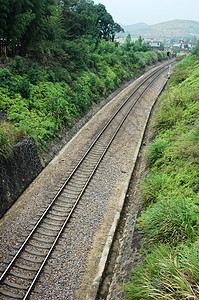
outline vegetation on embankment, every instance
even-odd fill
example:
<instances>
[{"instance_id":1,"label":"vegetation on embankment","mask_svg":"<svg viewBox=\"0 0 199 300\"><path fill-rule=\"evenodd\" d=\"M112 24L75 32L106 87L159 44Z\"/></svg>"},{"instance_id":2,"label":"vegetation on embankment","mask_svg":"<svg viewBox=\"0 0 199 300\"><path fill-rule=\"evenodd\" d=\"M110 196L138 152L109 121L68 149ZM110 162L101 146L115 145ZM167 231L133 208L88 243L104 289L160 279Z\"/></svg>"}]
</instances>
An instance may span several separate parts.
<instances>
[{"instance_id":1,"label":"vegetation on embankment","mask_svg":"<svg viewBox=\"0 0 199 300\"><path fill-rule=\"evenodd\" d=\"M0 68L0 118L9 122L15 127L2 125L0 136L1 157L5 158L11 154L11 145L18 140L13 137L20 135L17 130L33 137L38 148L45 147L48 141L54 137L56 132L70 126L75 118L82 115L92 104L108 94L127 80L133 77L141 68L166 58L166 52L152 52L150 46L142 41L141 36L137 42L132 42L129 35L123 45L119 45L115 40L116 33L123 31L122 27L114 21L112 17L107 11L105 5L97 4L90 0L36 0L10 1L6 0L6 4L0 1L0 37L1 41L0 50ZM13 58L9 63L9 57Z\"/></svg>"},{"instance_id":2,"label":"vegetation on embankment","mask_svg":"<svg viewBox=\"0 0 199 300\"><path fill-rule=\"evenodd\" d=\"M166 52L155 52L149 51L148 45L144 44L141 39L134 43L127 39L126 43L120 46L115 42L101 40L95 50L88 53L86 59L79 54L81 51L80 46L72 45L77 53L70 64L76 66L71 68L60 66L60 61L55 64L48 66L33 62L30 62L20 56L15 57L6 68L0 69L0 112L6 114L7 120L15 126L15 130L23 131L26 135L32 136L37 144L38 148L45 147L48 141L53 138L58 130L61 130L72 124L73 119L83 114L91 106L93 102L97 102L102 97L106 96L112 91L121 85L121 83L133 77L141 68L166 58ZM1 139L2 148L1 153L5 158L11 151L6 152L7 144L10 148L9 140ZM7 130L3 125L0 133L5 137Z\"/></svg>"},{"instance_id":3,"label":"vegetation on embankment","mask_svg":"<svg viewBox=\"0 0 199 300\"><path fill-rule=\"evenodd\" d=\"M145 179L142 184L142 196L144 207L140 217L137 221L137 225L143 237L143 261L132 272L132 280L125 286L127 299L166 299L170 300L191 299L199 299L199 192L199 121L198 117L199 109L199 56L198 45L192 55L179 62L170 80L168 91L161 96L158 109L152 126L156 133L154 141L150 144L146 157L147 166Z\"/></svg>"}]
</instances>

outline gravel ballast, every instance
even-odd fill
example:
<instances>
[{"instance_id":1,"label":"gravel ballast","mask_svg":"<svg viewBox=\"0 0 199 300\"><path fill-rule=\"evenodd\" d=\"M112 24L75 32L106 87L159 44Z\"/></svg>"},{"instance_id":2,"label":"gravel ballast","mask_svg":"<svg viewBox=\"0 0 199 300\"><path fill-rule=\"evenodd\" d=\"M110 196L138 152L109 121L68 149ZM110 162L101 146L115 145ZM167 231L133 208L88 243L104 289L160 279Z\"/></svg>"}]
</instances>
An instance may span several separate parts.
<instances>
[{"instance_id":1,"label":"gravel ballast","mask_svg":"<svg viewBox=\"0 0 199 300\"><path fill-rule=\"evenodd\" d=\"M38 281L30 299L95 299L98 288L105 266L107 257L121 213L125 196L139 151L147 120L152 106L162 89L167 79L163 74L158 81L142 99L142 105L136 107L135 111L125 123L93 178L76 211L69 224L70 226L66 228L56 248L53 252L49 262L44 269L43 275ZM105 123L121 101L135 85L135 81L118 95L95 115L46 167L0 221L1 237L1 266L5 269L5 263L9 261L17 245L28 233L36 219L54 196L55 192L78 160L80 154L84 153L87 146L97 134L99 130Z\"/></svg>"}]
</instances>

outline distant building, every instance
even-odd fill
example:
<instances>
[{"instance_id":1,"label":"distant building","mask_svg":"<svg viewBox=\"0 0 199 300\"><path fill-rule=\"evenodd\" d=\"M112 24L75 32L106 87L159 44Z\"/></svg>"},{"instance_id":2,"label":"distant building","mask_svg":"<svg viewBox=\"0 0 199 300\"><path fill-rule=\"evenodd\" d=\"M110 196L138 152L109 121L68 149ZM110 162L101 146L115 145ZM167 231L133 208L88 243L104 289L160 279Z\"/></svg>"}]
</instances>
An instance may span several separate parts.
<instances>
[{"instance_id":1,"label":"distant building","mask_svg":"<svg viewBox=\"0 0 199 300\"><path fill-rule=\"evenodd\" d=\"M151 47L152 50L164 50L164 48L163 44L159 41L157 41L153 39L145 39L144 42L148 43Z\"/></svg>"},{"instance_id":2,"label":"distant building","mask_svg":"<svg viewBox=\"0 0 199 300\"><path fill-rule=\"evenodd\" d=\"M180 51L191 50L195 47L195 44L193 43L187 43L182 40L178 40L180 41L177 43L173 43L172 48Z\"/></svg>"}]
</instances>

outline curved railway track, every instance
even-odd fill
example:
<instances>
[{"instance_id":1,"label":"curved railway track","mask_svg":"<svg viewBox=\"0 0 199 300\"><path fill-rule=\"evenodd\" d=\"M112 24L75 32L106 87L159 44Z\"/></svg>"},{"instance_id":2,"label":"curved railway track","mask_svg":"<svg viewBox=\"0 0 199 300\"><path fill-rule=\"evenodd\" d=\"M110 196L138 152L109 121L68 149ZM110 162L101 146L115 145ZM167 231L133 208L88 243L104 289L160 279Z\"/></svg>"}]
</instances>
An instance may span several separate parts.
<instances>
[{"instance_id":1,"label":"curved railway track","mask_svg":"<svg viewBox=\"0 0 199 300\"><path fill-rule=\"evenodd\" d=\"M72 215L87 187L98 167L124 122L128 117L133 108L142 96L161 74L166 71L171 63L166 63L154 71L141 82L119 107L94 140L68 177L60 188L48 207L39 219L34 227L0 277L1 288L0 286L0 293L3 299L27 299L33 288L44 267L63 231L66 227Z\"/></svg>"}]
</instances>

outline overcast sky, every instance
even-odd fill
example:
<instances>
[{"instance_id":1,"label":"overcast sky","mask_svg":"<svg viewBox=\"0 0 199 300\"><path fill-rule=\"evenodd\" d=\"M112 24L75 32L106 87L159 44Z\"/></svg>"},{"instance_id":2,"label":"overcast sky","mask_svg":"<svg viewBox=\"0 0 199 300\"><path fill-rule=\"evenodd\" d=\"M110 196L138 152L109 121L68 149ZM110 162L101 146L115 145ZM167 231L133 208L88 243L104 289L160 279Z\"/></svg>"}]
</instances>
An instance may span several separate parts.
<instances>
[{"instance_id":1,"label":"overcast sky","mask_svg":"<svg viewBox=\"0 0 199 300\"><path fill-rule=\"evenodd\" d=\"M175 19L192 20L199 21L199 0L100 0L94 0L95 4L101 3L106 6L107 10L112 16L117 23L125 25L131 25L137 23L143 22L149 25L156 24L158 23Z\"/></svg>"}]
</instances>

